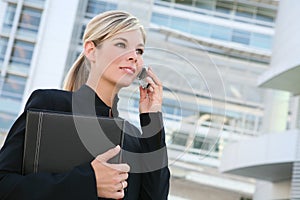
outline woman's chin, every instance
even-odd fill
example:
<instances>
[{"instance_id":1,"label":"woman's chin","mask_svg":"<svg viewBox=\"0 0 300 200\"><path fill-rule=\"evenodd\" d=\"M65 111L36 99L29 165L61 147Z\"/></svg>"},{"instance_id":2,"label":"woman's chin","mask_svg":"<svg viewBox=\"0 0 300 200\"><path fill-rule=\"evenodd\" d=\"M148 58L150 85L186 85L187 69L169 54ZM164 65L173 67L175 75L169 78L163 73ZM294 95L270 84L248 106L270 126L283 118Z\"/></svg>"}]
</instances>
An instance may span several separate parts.
<instances>
[{"instance_id":1,"label":"woman's chin","mask_svg":"<svg viewBox=\"0 0 300 200\"><path fill-rule=\"evenodd\" d=\"M134 82L132 81L121 81L123 82L119 82L117 85L117 87L121 88L128 87Z\"/></svg>"}]
</instances>

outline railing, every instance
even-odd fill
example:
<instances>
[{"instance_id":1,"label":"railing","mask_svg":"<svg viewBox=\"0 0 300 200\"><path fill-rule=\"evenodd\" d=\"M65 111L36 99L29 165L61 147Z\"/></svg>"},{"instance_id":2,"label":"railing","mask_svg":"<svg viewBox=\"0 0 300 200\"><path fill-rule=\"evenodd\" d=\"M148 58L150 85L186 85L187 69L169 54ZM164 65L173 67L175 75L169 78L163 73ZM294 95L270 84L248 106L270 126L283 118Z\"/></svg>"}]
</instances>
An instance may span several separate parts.
<instances>
[{"instance_id":1,"label":"railing","mask_svg":"<svg viewBox=\"0 0 300 200\"><path fill-rule=\"evenodd\" d=\"M292 179L291 184L291 200L299 200L300 198L300 137L298 133L297 142L297 148L296 157L295 161L293 165Z\"/></svg>"}]
</instances>

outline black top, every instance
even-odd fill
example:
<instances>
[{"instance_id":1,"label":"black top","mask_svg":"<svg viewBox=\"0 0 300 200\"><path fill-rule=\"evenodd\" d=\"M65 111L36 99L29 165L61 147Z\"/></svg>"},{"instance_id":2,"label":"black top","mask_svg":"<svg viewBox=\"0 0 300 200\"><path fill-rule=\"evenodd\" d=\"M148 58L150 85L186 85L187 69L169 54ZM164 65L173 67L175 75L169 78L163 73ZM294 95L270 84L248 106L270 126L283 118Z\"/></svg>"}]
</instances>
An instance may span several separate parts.
<instances>
[{"instance_id":1,"label":"black top","mask_svg":"<svg viewBox=\"0 0 300 200\"><path fill-rule=\"evenodd\" d=\"M26 104L24 111L15 122L8 134L5 142L0 152L0 200L31 200L35 199L48 200L64 200L68 199L77 200L95 200L104 198L97 198L96 181L94 172L90 162L75 167L68 172L55 174L51 173L41 173L31 174L24 176L21 175L26 119L26 110L31 109L49 110L53 111L103 116L111 116L111 111L116 118L118 114L115 107L111 108L104 103L95 93L92 89L85 85L75 92L71 92L51 89L47 90L37 90L32 93ZM161 112L140 114L140 121L143 134L141 135L136 127L128 123L124 141L125 159L131 167L124 199L131 200L146 200L150 199L161 200L167 199L169 188L169 182L170 174L167 165L167 155L165 147L165 134L164 132ZM131 156L136 154L140 156L133 156Z\"/></svg>"}]
</instances>

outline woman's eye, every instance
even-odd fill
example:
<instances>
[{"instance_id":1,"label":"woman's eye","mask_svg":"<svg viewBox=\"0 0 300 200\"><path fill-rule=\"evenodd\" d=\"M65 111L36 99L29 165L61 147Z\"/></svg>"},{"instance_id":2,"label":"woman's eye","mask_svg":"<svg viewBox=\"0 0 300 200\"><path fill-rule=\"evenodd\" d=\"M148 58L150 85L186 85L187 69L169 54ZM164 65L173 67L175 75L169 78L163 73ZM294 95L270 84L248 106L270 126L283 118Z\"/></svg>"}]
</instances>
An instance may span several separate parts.
<instances>
[{"instance_id":1,"label":"woman's eye","mask_svg":"<svg viewBox=\"0 0 300 200\"><path fill-rule=\"evenodd\" d=\"M126 45L123 43L117 43L115 46L123 48L126 48Z\"/></svg>"},{"instance_id":2,"label":"woman's eye","mask_svg":"<svg viewBox=\"0 0 300 200\"><path fill-rule=\"evenodd\" d=\"M139 55L143 55L144 51L143 49L136 49L136 53Z\"/></svg>"}]
</instances>

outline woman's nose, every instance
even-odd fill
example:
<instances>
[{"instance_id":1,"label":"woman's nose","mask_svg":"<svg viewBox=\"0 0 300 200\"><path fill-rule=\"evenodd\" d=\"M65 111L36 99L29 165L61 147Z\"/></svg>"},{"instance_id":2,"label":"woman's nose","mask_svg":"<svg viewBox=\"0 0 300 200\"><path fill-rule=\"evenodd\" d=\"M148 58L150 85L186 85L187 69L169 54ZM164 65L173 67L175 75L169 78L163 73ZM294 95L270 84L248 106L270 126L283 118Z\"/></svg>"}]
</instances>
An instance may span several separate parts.
<instances>
[{"instance_id":1,"label":"woman's nose","mask_svg":"<svg viewBox=\"0 0 300 200\"><path fill-rule=\"evenodd\" d=\"M135 50L133 50L129 52L128 55L128 60L132 61L137 62L137 54Z\"/></svg>"}]
</instances>

